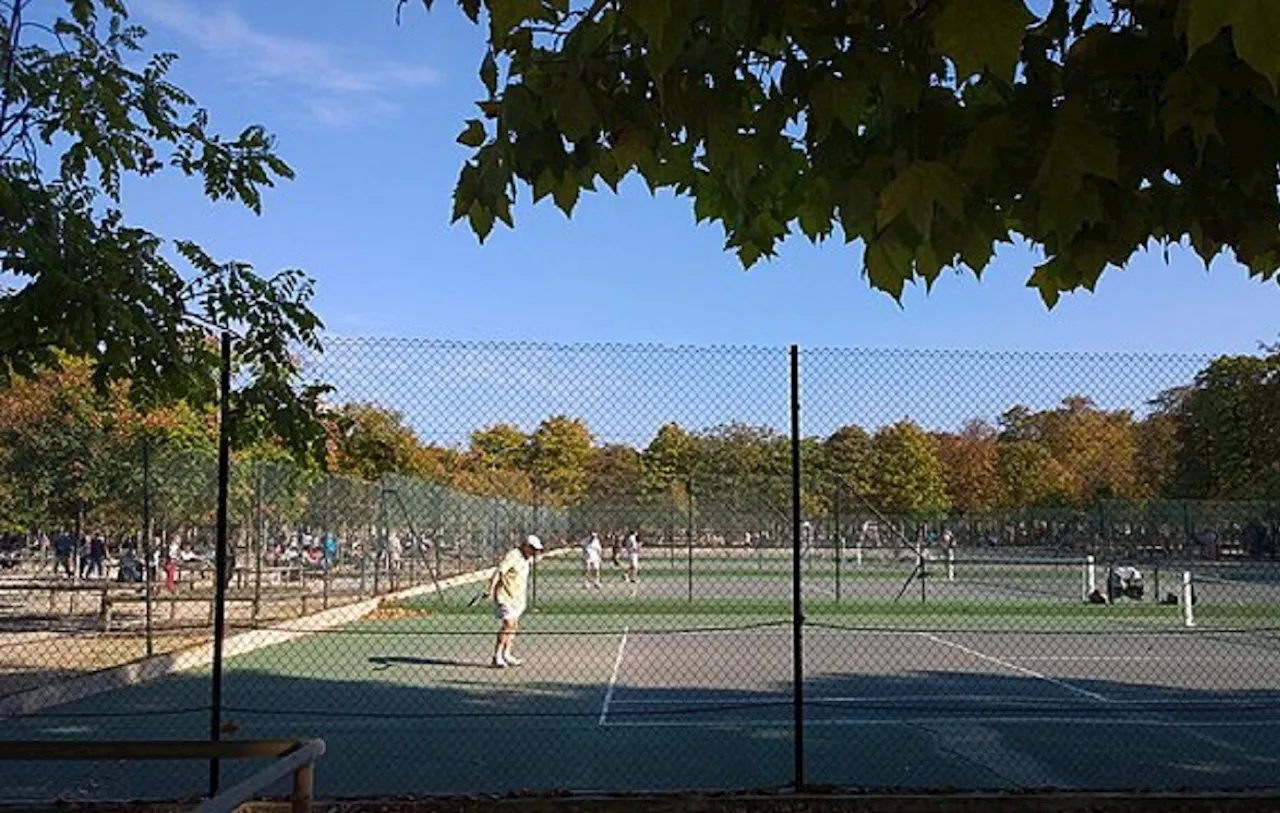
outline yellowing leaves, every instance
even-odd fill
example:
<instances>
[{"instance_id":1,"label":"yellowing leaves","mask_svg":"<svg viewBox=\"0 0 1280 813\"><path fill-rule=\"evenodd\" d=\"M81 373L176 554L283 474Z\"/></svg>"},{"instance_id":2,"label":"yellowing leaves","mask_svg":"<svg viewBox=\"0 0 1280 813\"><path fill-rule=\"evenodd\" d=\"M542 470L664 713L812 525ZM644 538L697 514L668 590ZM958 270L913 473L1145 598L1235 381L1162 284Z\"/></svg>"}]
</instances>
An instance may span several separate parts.
<instances>
[{"instance_id":1,"label":"yellowing leaves","mask_svg":"<svg viewBox=\"0 0 1280 813\"><path fill-rule=\"evenodd\" d=\"M1021 0L941 0L941 10L933 22L934 39L939 49L951 58L962 81L984 70L1005 81L1012 81L1027 27L1036 19Z\"/></svg>"}]
</instances>

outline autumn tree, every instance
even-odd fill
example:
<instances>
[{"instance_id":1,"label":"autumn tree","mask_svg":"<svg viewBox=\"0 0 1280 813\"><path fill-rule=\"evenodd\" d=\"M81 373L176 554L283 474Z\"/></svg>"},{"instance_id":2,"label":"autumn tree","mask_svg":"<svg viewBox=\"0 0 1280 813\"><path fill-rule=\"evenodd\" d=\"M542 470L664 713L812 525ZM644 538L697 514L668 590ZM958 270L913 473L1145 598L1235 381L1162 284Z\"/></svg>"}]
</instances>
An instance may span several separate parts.
<instances>
[{"instance_id":1,"label":"autumn tree","mask_svg":"<svg viewBox=\"0 0 1280 813\"><path fill-rule=\"evenodd\" d=\"M959 433L939 433L934 436L939 459L942 464L952 511L962 513L984 512L994 508L999 496L997 433L993 427L983 421L975 419L967 422Z\"/></svg>"},{"instance_id":2,"label":"autumn tree","mask_svg":"<svg viewBox=\"0 0 1280 813\"><path fill-rule=\"evenodd\" d=\"M698 440L677 423L667 423L660 427L641 454L641 490L646 504L659 522L667 528L668 536L673 536L677 525L685 524L690 504L689 487L697 454Z\"/></svg>"},{"instance_id":3,"label":"autumn tree","mask_svg":"<svg viewBox=\"0 0 1280 813\"><path fill-rule=\"evenodd\" d=\"M919 518L943 516L950 506L943 467L934 440L911 421L905 420L878 430L870 441L870 472L871 500L879 512L889 515L904 515Z\"/></svg>"},{"instance_id":4,"label":"autumn tree","mask_svg":"<svg viewBox=\"0 0 1280 813\"><path fill-rule=\"evenodd\" d=\"M1269 348L1266 356L1224 356L1214 360L1196 376L1194 383L1180 398L1176 408L1179 417L1178 438L1180 446L1178 481L1181 493L1207 498L1230 499L1273 499L1280 495L1280 348Z\"/></svg>"},{"instance_id":5,"label":"autumn tree","mask_svg":"<svg viewBox=\"0 0 1280 813\"><path fill-rule=\"evenodd\" d=\"M619 531L634 527L642 520L642 464L640 452L629 446L618 444L608 444L593 450L586 467L586 489L576 515L583 532Z\"/></svg>"},{"instance_id":6,"label":"autumn tree","mask_svg":"<svg viewBox=\"0 0 1280 813\"><path fill-rule=\"evenodd\" d=\"M699 432L693 473L694 493L700 516L716 527L730 533L757 532L790 521L790 453L788 439L770 427L734 422Z\"/></svg>"},{"instance_id":7,"label":"autumn tree","mask_svg":"<svg viewBox=\"0 0 1280 813\"><path fill-rule=\"evenodd\" d=\"M1181 485L1179 481L1179 462L1182 457L1180 430L1183 403L1190 388L1184 386L1171 389L1161 393L1150 403L1151 411L1136 427L1137 457L1137 473L1144 495L1156 498L1181 496Z\"/></svg>"},{"instance_id":8,"label":"autumn tree","mask_svg":"<svg viewBox=\"0 0 1280 813\"><path fill-rule=\"evenodd\" d=\"M860 426L848 424L830 434L822 441L823 464L829 474L847 488L865 493L870 486L870 435Z\"/></svg>"},{"instance_id":9,"label":"autumn tree","mask_svg":"<svg viewBox=\"0 0 1280 813\"><path fill-rule=\"evenodd\" d=\"M1099 499L1133 499L1140 495L1137 466L1137 437L1135 423L1129 411L1108 412L1098 409L1089 398L1078 396L1064 398L1061 407L1036 415L1039 437L1059 464L1069 473L1071 496L1076 503L1083 505Z\"/></svg>"},{"instance_id":10,"label":"autumn tree","mask_svg":"<svg viewBox=\"0 0 1280 813\"><path fill-rule=\"evenodd\" d=\"M582 420L562 415L557 415L544 420L529 437L528 444L529 473L533 479L537 500L556 507L565 507L575 504L582 496L587 486L587 466L592 454L593 438L590 431Z\"/></svg>"},{"instance_id":11,"label":"autumn tree","mask_svg":"<svg viewBox=\"0 0 1280 813\"><path fill-rule=\"evenodd\" d=\"M1015 510L1044 505L1064 505L1070 502L1072 495L1072 474L1062 466L1043 443L1033 440L1002 440L997 447L997 471L1000 489L998 503L1002 508Z\"/></svg>"},{"instance_id":12,"label":"autumn tree","mask_svg":"<svg viewBox=\"0 0 1280 813\"><path fill-rule=\"evenodd\" d=\"M506 469L511 470L527 470L529 466L529 438L514 425L505 423L500 423L472 432L470 438L470 450L478 459L481 465L490 470Z\"/></svg>"},{"instance_id":13,"label":"autumn tree","mask_svg":"<svg viewBox=\"0 0 1280 813\"><path fill-rule=\"evenodd\" d=\"M443 482L447 476L444 451L429 449L405 423L403 414L368 403L349 403L341 406L329 417L331 453L330 466L335 473L348 475L371 481L386 473L412 474Z\"/></svg>"}]
</instances>

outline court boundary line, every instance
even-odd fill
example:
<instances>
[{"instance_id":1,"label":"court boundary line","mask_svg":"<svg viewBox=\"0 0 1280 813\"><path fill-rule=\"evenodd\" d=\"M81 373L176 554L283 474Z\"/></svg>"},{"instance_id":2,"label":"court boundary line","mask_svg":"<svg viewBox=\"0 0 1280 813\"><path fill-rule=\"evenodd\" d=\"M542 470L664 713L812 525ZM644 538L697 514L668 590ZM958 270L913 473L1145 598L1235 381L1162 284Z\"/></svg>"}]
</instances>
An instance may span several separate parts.
<instances>
[{"instance_id":1,"label":"court boundary line","mask_svg":"<svg viewBox=\"0 0 1280 813\"><path fill-rule=\"evenodd\" d=\"M972 656L1001 666L1005 668L1052 684L1102 703L1112 703L1110 699L1102 695L1076 686L1072 684L994 656L988 655L972 648L944 639L930 633L920 632L918 635L938 644L956 649Z\"/></svg>"},{"instance_id":2,"label":"court boundary line","mask_svg":"<svg viewBox=\"0 0 1280 813\"><path fill-rule=\"evenodd\" d=\"M624 655L625 647L629 631L629 625L625 625L623 629L608 686L604 697L598 722L598 726L606 726L609 708L612 701L616 686L618 676Z\"/></svg>"},{"instance_id":3,"label":"court boundary line","mask_svg":"<svg viewBox=\"0 0 1280 813\"><path fill-rule=\"evenodd\" d=\"M1105 716L1089 717L1067 716L998 715L954 715L950 716L924 716L861 718L806 719L805 726L824 727L847 727L860 726L972 724L1102 725L1115 727L1116 718ZM603 727L610 728L794 728L794 720L757 718L734 720L703 719L693 720L607 721ZM1252 719L1233 721L1194 721L1147 718L1124 719L1124 724L1163 728L1183 728L1187 729L1243 727L1250 728L1280 726L1280 718Z\"/></svg>"},{"instance_id":4,"label":"court boundary line","mask_svg":"<svg viewBox=\"0 0 1280 813\"><path fill-rule=\"evenodd\" d=\"M950 694L908 695L895 696L881 695L849 696L806 696L806 704L835 706L855 703L907 705L911 703L945 701L996 703L1007 704L1015 703L1030 706L1060 706L1062 701L1049 698L1039 698L1017 695ZM614 708L625 706L655 707L670 706L716 706L737 707L742 705L742 700L691 697L686 699L657 698L641 700L614 699L611 704ZM1108 700L1109 711L1176 709L1185 704L1185 700L1177 698L1165 699L1117 699ZM1202 709L1228 710L1242 706L1252 709L1255 704L1238 701L1225 701L1215 702L1197 701L1195 708ZM774 693L778 698L789 699L789 694ZM759 704L770 704L774 701L760 700Z\"/></svg>"},{"instance_id":5,"label":"court boundary line","mask_svg":"<svg viewBox=\"0 0 1280 813\"><path fill-rule=\"evenodd\" d=\"M909 694L905 695L821 696L806 695L805 704L830 704L881 703L906 704L930 701L999 702L1006 703L1017 702L1035 705L1058 705L1063 701L1050 698L1039 698L1017 695L959 694ZM614 699L611 706L694 706L737 705L742 703L731 698L722 700L694 697L687 699L660 698L641 700ZM1174 703L1179 701L1136 700L1132 701L1110 701L1126 705L1149 705ZM791 694L784 692L773 692L777 697L789 700ZM766 693L757 693L753 697L758 697Z\"/></svg>"}]
</instances>

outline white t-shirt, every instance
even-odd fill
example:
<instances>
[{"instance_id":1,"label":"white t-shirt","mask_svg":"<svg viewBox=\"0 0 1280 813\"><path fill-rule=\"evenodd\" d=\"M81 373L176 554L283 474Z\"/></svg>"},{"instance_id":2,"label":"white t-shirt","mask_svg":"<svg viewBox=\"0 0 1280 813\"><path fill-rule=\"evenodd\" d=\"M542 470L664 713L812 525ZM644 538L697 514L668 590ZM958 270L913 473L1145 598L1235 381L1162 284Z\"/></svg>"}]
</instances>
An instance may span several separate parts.
<instances>
[{"instance_id":1,"label":"white t-shirt","mask_svg":"<svg viewBox=\"0 0 1280 813\"><path fill-rule=\"evenodd\" d=\"M637 535L632 534L627 537L625 549L627 554L633 558L638 557L640 547Z\"/></svg>"},{"instance_id":2,"label":"white t-shirt","mask_svg":"<svg viewBox=\"0 0 1280 813\"><path fill-rule=\"evenodd\" d=\"M585 562L589 563L601 561L602 553L602 546L600 541L597 536L593 535L583 543L583 557Z\"/></svg>"},{"instance_id":3,"label":"white t-shirt","mask_svg":"<svg viewBox=\"0 0 1280 813\"><path fill-rule=\"evenodd\" d=\"M1137 568L1128 566L1115 567L1114 572L1117 578L1124 584L1131 584L1141 580L1142 576L1140 572Z\"/></svg>"}]
</instances>

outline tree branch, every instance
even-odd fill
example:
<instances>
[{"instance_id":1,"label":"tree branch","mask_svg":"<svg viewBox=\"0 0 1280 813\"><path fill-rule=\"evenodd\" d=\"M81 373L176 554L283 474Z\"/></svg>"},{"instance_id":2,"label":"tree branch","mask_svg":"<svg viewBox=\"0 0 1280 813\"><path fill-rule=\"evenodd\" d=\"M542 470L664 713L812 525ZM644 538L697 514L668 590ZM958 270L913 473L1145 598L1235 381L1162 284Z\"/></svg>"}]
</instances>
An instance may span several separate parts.
<instances>
[{"instance_id":1,"label":"tree branch","mask_svg":"<svg viewBox=\"0 0 1280 813\"><path fill-rule=\"evenodd\" d=\"M25 0L13 0L13 5L10 11L9 28L9 40L4 43L5 53L0 55L3 59L3 84L0 88L0 134L8 129L7 120L11 97L10 89L13 82L22 25L22 16Z\"/></svg>"}]
</instances>

